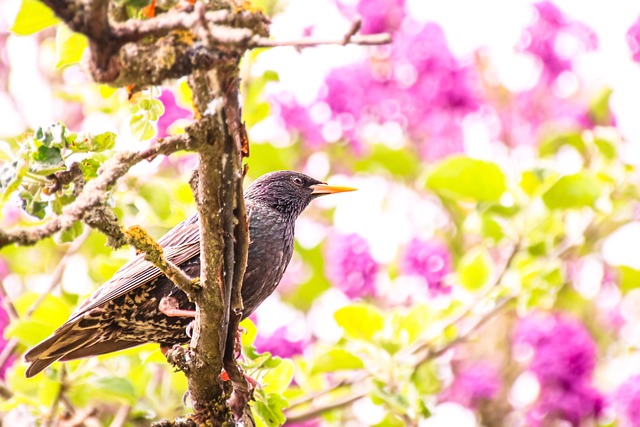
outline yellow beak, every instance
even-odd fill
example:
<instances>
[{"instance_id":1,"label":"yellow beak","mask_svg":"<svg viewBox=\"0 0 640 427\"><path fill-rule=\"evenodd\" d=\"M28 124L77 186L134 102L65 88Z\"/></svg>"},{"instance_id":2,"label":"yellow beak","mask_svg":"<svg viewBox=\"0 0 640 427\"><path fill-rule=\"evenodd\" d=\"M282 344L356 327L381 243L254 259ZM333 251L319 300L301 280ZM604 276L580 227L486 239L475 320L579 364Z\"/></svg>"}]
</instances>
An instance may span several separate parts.
<instances>
[{"instance_id":1,"label":"yellow beak","mask_svg":"<svg viewBox=\"0 0 640 427\"><path fill-rule=\"evenodd\" d=\"M330 194L346 192L354 191L358 190L355 188L339 186L331 186L324 183L321 184L311 185L309 188L313 189L312 194Z\"/></svg>"}]
</instances>

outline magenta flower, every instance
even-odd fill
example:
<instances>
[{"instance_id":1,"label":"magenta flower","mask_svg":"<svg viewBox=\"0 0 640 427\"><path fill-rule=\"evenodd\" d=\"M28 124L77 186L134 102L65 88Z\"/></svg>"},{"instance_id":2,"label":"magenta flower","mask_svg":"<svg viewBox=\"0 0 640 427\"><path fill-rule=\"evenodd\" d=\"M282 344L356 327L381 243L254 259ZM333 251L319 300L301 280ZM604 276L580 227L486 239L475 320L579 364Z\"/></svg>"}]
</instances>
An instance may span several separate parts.
<instances>
[{"instance_id":1,"label":"magenta flower","mask_svg":"<svg viewBox=\"0 0 640 427\"><path fill-rule=\"evenodd\" d=\"M302 354L306 344L305 340L291 340L286 337L287 333L287 328L283 326L274 331L270 336L258 335L255 340L254 345L259 352L269 352L273 355L285 358L290 358L296 355Z\"/></svg>"},{"instance_id":2,"label":"magenta flower","mask_svg":"<svg viewBox=\"0 0 640 427\"><path fill-rule=\"evenodd\" d=\"M629 378L621 384L612 397L613 403L617 413L618 418L620 422L619 427L636 427L640 426L640 375L636 375Z\"/></svg>"},{"instance_id":3,"label":"magenta flower","mask_svg":"<svg viewBox=\"0 0 640 427\"><path fill-rule=\"evenodd\" d=\"M527 418L530 426L546 426L550 420L554 419L568 421L573 427L579 427L583 425L583 421L596 418L600 415L604 407L604 398L591 386L579 380L574 383L570 383L560 387L548 386L542 387L539 398L535 405L527 414Z\"/></svg>"},{"instance_id":4,"label":"magenta flower","mask_svg":"<svg viewBox=\"0 0 640 427\"><path fill-rule=\"evenodd\" d=\"M530 53L539 59L543 66L543 78L550 83L563 72L573 69L573 57L579 53L595 49L598 43L596 34L585 25L566 16L550 1L544 1L535 4L537 15L533 23L525 29L523 36L523 51ZM563 36L572 39L577 47L577 51L569 51L566 43L562 43Z\"/></svg>"},{"instance_id":5,"label":"magenta flower","mask_svg":"<svg viewBox=\"0 0 640 427\"><path fill-rule=\"evenodd\" d=\"M632 53L632 57L635 62L640 62L640 16L633 25L629 29L626 35L628 44Z\"/></svg>"},{"instance_id":6,"label":"magenta flower","mask_svg":"<svg viewBox=\"0 0 640 427\"><path fill-rule=\"evenodd\" d=\"M2 300L0 298L0 354L4 350L8 342L4 337L4 331L9 324L10 320L7 312L5 308ZM6 374L7 370L13 363L16 357L10 356L2 366L0 366L0 379L4 379ZM1 271L0 273L0 281L3 277ZM4 262L1 258L0 262ZM2 268L1 264L0 268Z\"/></svg>"},{"instance_id":7,"label":"magenta flower","mask_svg":"<svg viewBox=\"0 0 640 427\"><path fill-rule=\"evenodd\" d=\"M361 32L364 34L370 34L384 32L393 32L399 28L406 14L404 0L360 0L356 8L357 13L362 17L362 25Z\"/></svg>"},{"instance_id":8,"label":"magenta flower","mask_svg":"<svg viewBox=\"0 0 640 427\"><path fill-rule=\"evenodd\" d=\"M319 101L326 103L330 111L321 123L311 120L308 111L285 100L275 100L274 110L278 110L288 130L296 131L313 146L325 140L322 130L327 123L338 128L338 136L347 141L356 153L361 152L368 125L394 123L404 130L425 158L432 160L463 151L462 121L466 114L477 110L480 105L480 90L479 79L474 69L460 65L448 48L443 31L435 24L426 24L418 28L402 29L395 33L393 46L375 50L371 60L334 69L325 79L325 89Z\"/></svg>"},{"instance_id":9,"label":"magenta flower","mask_svg":"<svg viewBox=\"0 0 640 427\"><path fill-rule=\"evenodd\" d=\"M451 386L440 395L441 401L449 401L458 403L471 409L475 409L481 401L493 399L499 391L501 386L501 382L498 370L492 365L486 362L475 362L459 369Z\"/></svg>"},{"instance_id":10,"label":"magenta flower","mask_svg":"<svg viewBox=\"0 0 640 427\"><path fill-rule=\"evenodd\" d=\"M375 283L379 265L371 256L368 243L360 236L356 234L338 235L331 238L327 245L325 271L330 281L350 298L358 298L376 295Z\"/></svg>"},{"instance_id":11,"label":"magenta flower","mask_svg":"<svg viewBox=\"0 0 640 427\"><path fill-rule=\"evenodd\" d=\"M596 345L589 333L578 320L558 314L534 314L521 319L516 326L513 339L517 354L528 347L534 352L528 368L536 375L540 384L540 397L528 414L531 425L539 425L544 420L554 419L565 420L577 427L583 420L597 417L603 409L603 398L591 385L592 374L596 364Z\"/></svg>"},{"instance_id":12,"label":"magenta flower","mask_svg":"<svg viewBox=\"0 0 640 427\"><path fill-rule=\"evenodd\" d=\"M534 350L534 356L529 368L538 378L542 383L572 383L578 378L589 380L596 363L596 346L591 336L580 322L572 318L559 315L548 315L534 314L521 319L516 327L514 334L514 345L528 345Z\"/></svg>"},{"instance_id":13,"label":"magenta flower","mask_svg":"<svg viewBox=\"0 0 640 427\"><path fill-rule=\"evenodd\" d=\"M421 277L425 280L430 291L435 294L444 293L448 293L451 288L444 283L444 277L452 271L452 265L451 256L447 247L439 241L422 241L414 238L406 247L401 265L401 269L404 274Z\"/></svg>"},{"instance_id":14,"label":"magenta flower","mask_svg":"<svg viewBox=\"0 0 640 427\"><path fill-rule=\"evenodd\" d=\"M158 130L157 138L163 138L168 135L167 130L173 123L179 119L188 118L192 118L192 112L179 106L176 102L174 94L168 90L163 90L159 99L163 104L165 108L165 112L158 120L157 128Z\"/></svg>"},{"instance_id":15,"label":"magenta flower","mask_svg":"<svg viewBox=\"0 0 640 427\"><path fill-rule=\"evenodd\" d=\"M291 96L281 95L272 101L284 124L286 129L291 132L298 133L304 143L313 148L317 148L324 144L324 139L322 136L320 124L315 122L311 119L309 109L298 104Z\"/></svg>"}]
</instances>

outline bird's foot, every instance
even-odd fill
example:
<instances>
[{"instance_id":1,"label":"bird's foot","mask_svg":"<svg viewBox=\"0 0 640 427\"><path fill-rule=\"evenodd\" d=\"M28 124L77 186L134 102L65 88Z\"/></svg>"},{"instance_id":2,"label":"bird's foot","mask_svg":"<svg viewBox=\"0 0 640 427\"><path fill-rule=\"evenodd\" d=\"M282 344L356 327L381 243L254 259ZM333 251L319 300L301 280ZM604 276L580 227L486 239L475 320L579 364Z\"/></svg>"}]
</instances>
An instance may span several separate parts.
<instances>
[{"instance_id":1,"label":"bird's foot","mask_svg":"<svg viewBox=\"0 0 640 427\"><path fill-rule=\"evenodd\" d=\"M190 338L192 338L193 331L195 326L195 321L191 321L187 326L185 331L187 336Z\"/></svg>"},{"instance_id":2,"label":"bird's foot","mask_svg":"<svg viewBox=\"0 0 640 427\"><path fill-rule=\"evenodd\" d=\"M192 310L188 310L180 309L178 300L174 298L169 296L164 296L160 301L158 307L159 311L169 317L190 317L195 318L196 311Z\"/></svg>"},{"instance_id":3,"label":"bird's foot","mask_svg":"<svg viewBox=\"0 0 640 427\"><path fill-rule=\"evenodd\" d=\"M259 383L254 379L245 373L244 372L242 373L244 378L251 387L251 390L256 389L254 388L259 387ZM225 382L230 380L229 374L228 374L224 368L223 368L220 375L220 379Z\"/></svg>"}]
</instances>

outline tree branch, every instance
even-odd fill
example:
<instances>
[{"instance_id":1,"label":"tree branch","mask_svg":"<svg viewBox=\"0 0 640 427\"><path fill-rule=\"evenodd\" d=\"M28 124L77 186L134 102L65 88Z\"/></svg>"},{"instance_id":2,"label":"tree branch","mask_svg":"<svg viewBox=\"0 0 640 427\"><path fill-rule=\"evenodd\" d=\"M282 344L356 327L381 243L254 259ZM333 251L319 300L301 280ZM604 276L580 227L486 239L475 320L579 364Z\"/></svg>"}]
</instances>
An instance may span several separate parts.
<instances>
[{"instance_id":1,"label":"tree branch","mask_svg":"<svg viewBox=\"0 0 640 427\"><path fill-rule=\"evenodd\" d=\"M41 240L51 236L56 232L70 228L74 222L84 219L88 212L105 206L108 191L132 166L144 160L151 159L160 154L169 154L177 151L197 148L199 141L199 136L195 130L193 135L188 133L174 137L170 137L144 150L136 152L119 152L101 168L99 176L88 182L76 200L65 207L60 215L55 216L41 226L15 229L10 231L0 230L0 248L12 244L25 246L34 244ZM193 129L197 129L196 125Z\"/></svg>"},{"instance_id":2,"label":"tree branch","mask_svg":"<svg viewBox=\"0 0 640 427\"><path fill-rule=\"evenodd\" d=\"M273 40L261 37L251 39L248 44L249 48L264 47L277 47L281 46L308 47L314 47L324 45L345 45L345 38L327 39L322 39L314 37L308 37L292 40ZM386 33L380 34L354 36L348 37L348 44L365 45L378 45L387 44L392 41L390 34Z\"/></svg>"}]
</instances>

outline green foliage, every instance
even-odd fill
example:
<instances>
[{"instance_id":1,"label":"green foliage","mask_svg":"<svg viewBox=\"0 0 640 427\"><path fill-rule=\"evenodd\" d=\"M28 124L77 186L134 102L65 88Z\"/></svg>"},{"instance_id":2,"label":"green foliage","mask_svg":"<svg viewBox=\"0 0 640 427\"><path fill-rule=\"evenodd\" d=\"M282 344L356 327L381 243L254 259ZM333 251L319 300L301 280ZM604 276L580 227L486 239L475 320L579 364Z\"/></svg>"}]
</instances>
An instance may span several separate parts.
<instances>
[{"instance_id":1,"label":"green foliage","mask_svg":"<svg viewBox=\"0 0 640 427\"><path fill-rule=\"evenodd\" d=\"M587 207L592 207L601 193L600 186L596 178L587 173L576 173L576 174L564 176L557 181L544 193L542 197L546 205L552 209L565 209Z\"/></svg>"},{"instance_id":2,"label":"green foliage","mask_svg":"<svg viewBox=\"0 0 640 427\"><path fill-rule=\"evenodd\" d=\"M131 111L132 115L129 122L132 135L137 139L141 141L150 139L157 133L154 124L164 113L164 106L161 101L150 96L141 96L136 103L131 106Z\"/></svg>"},{"instance_id":3,"label":"green foliage","mask_svg":"<svg viewBox=\"0 0 640 427\"><path fill-rule=\"evenodd\" d=\"M351 370L364 368L364 363L361 358L344 349L336 348L334 349L330 349L318 355L312 364L311 373L313 374L325 372L334 372L344 370Z\"/></svg>"},{"instance_id":4,"label":"green foliage","mask_svg":"<svg viewBox=\"0 0 640 427\"><path fill-rule=\"evenodd\" d=\"M506 176L495 163L459 156L453 156L438 163L428 178L426 184L428 188L445 197L481 202L486 201L498 201L507 188Z\"/></svg>"},{"instance_id":5,"label":"green foliage","mask_svg":"<svg viewBox=\"0 0 640 427\"><path fill-rule=\"evenodd\" d=\"M88 41L86 36L72 31L64 24L59 24L56 35L56 67L61 68L78 63L82 57L84 51L88 45Z\"/></svg>"},{"instance_id":6,"label":"green foliage","mask_svg":"<svg viewBox=\"0 0 640 427\"><path fill-rule=\"evenodd\" d=\"M38 0L22 0L21 5L15 20L11 28L11 31L19 35L29 35L54 25L60 21L55 15L51 9Z\"/></svg>"},{"instance_id":7,"label":"green foliage","mask_svg":"<svg viewBox=\"0 0 640 427\"><path fill-rule=\"evenodd\" d=\"M339 326L343 328L347 336L351 338L367 341L372 341L375 335L383 329L385 322L383 314L373 305L357 304L344 307L336 311L334 315L335 319Z\"/></svg>"},{"instance_id":8,"label":"green foliage","mask_svg":"<svg viewBox=\"0 0 640 427\"><path fill-rule=\"evenodd\" d=\"M97 176L97 171L105 159L100 153L112 149L115 145L116 135L111 132L96 134L70 132L63 124L56 123L46 127L41 127L31 134L26 135L19 141L17 150L7 150L6 154L10 159L0 166L0 206L8 200L12 193L17 191L24 211L35 218L44 219L49 211L60 214L63 207L75 200L74 189L76 184L65 184L52 193L51 189L55 184L54 173L68 171L74 163L78 164L85 180L89 180ZM56 236L57 242L68 242L74 240L82 231L82 224L76 223L69 230L64 230Z\"/></svg>"},{"instance_id":9,"label":"green foliage","mask_svg":"<svg viewBox=\"0 0 640 427\"><path fill-rule=\"evenodd\" d=\"M458 267L460 284L470 291L478 290L488 283L491 276L493 262L486 250L480 248L467 252L464 256L463 256Z\"/></svg>"}]
</instances>

